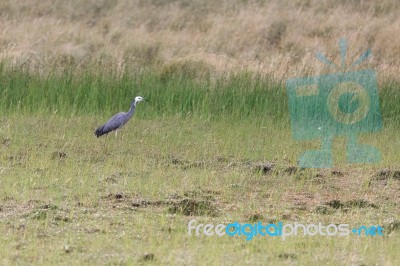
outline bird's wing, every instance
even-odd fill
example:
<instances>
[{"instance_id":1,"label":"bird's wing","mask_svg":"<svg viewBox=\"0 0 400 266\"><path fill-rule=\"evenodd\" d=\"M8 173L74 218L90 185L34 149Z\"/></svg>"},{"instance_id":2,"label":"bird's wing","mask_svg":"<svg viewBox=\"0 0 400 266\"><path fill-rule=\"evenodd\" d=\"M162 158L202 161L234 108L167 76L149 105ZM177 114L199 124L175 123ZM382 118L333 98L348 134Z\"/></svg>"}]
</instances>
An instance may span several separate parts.
<instances>
[{"instance_id":1,"label":"bird's wing","mask_svg":"<svg viewBox=\"0 0 400 266\"><path fill-rule=\"evenodd\" d=\"M125 119L126 113L122 112L117 114L112 117L105 123L103 127L103 131L104 133L112 131L124 125L126 118Z\"/></svg>"}]
</instances>

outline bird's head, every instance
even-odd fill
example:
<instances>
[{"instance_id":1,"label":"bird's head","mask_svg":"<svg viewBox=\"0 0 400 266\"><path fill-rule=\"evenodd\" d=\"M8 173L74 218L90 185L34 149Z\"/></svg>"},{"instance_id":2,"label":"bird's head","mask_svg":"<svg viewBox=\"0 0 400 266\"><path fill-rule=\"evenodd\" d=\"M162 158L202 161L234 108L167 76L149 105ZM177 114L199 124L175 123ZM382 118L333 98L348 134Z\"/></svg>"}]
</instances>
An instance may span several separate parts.
<instances>
[{"instance_id":1,"label":"bird's head","mask_svg":"<svg viewBox=\"0 0 400 266\"><path fill-rule=\"evenodd\" d=\"M148 101L141 96L136 96L138 97L135 97L134 101L135 99L135 102Z\"/></svg>"}]
</instances>

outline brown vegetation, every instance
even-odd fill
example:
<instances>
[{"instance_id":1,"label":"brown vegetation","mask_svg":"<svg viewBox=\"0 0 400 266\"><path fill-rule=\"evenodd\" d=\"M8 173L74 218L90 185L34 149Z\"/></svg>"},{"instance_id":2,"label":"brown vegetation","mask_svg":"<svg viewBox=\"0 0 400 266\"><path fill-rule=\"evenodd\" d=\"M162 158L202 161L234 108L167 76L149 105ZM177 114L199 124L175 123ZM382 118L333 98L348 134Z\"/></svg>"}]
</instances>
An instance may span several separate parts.
<instances>
[{"instance_id":1,"label":"brown vegetation","mask_svg":"<svg viewBox=\"0 0 400 266\"><path fill-rule=\"evenodd\" d=\"M188 0L139 0L135 1L123 0L76 0L66 1L48 0L16 1L6 0L0 2L0 35L1 57L12 59L14 63L44 70L57 66L68 64L76 66L84 66L90 62L112 63L118 66L160 66L186 62L194 62L209 65L211 69L224 72L245 69L266 73L278 79L307 74L314 75L328 69L314 57L316 51L320 51L339 64L338 39L347 37L349 45L347 63L351 63L364 51L370 47L374 56L363 67L371 67L377 70L381 81L389 78L398 80L400 45L400 3L396 0L375 1L371 0L280 0L261 1L253 0L214 1Z\"/></svg>"}]
</instances>

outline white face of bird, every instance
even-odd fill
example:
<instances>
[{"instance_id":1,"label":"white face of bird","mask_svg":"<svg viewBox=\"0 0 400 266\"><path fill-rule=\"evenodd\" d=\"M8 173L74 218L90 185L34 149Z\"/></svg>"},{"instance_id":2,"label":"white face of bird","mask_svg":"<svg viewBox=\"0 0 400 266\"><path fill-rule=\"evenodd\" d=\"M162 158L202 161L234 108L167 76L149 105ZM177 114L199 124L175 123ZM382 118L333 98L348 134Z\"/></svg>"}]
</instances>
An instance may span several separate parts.
<instances>
[{"instance_id":1,"label":"white face of bird","mask_svg":"<svg viewBox=\"0 0 400 266\"><path fill-rule=\"evenodd\" d=\"M136 103L137 102L146 101L146 99L142 98L144 97L138 96L136 97L135 98Z\"/></svg>"}]
</instances>

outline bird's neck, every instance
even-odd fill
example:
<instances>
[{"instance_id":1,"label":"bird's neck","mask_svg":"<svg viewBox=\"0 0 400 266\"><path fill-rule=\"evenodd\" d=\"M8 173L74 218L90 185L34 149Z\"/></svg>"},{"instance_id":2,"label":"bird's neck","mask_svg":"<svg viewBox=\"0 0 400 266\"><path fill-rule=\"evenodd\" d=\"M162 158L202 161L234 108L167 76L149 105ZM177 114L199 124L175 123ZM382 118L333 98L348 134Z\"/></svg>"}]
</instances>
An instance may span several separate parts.
<instances>
[{"instance_id":1,"label":"bird's neck","mask_svg":"<svg viewBox=\"0 0 400 266\"><path fill-rule=\"evenodd\" d=\"M128 113L129 117L130 115L131 117L135 109L136 105L136 101L133 101L129 110Z\"/></svg>"}]
</instances>

